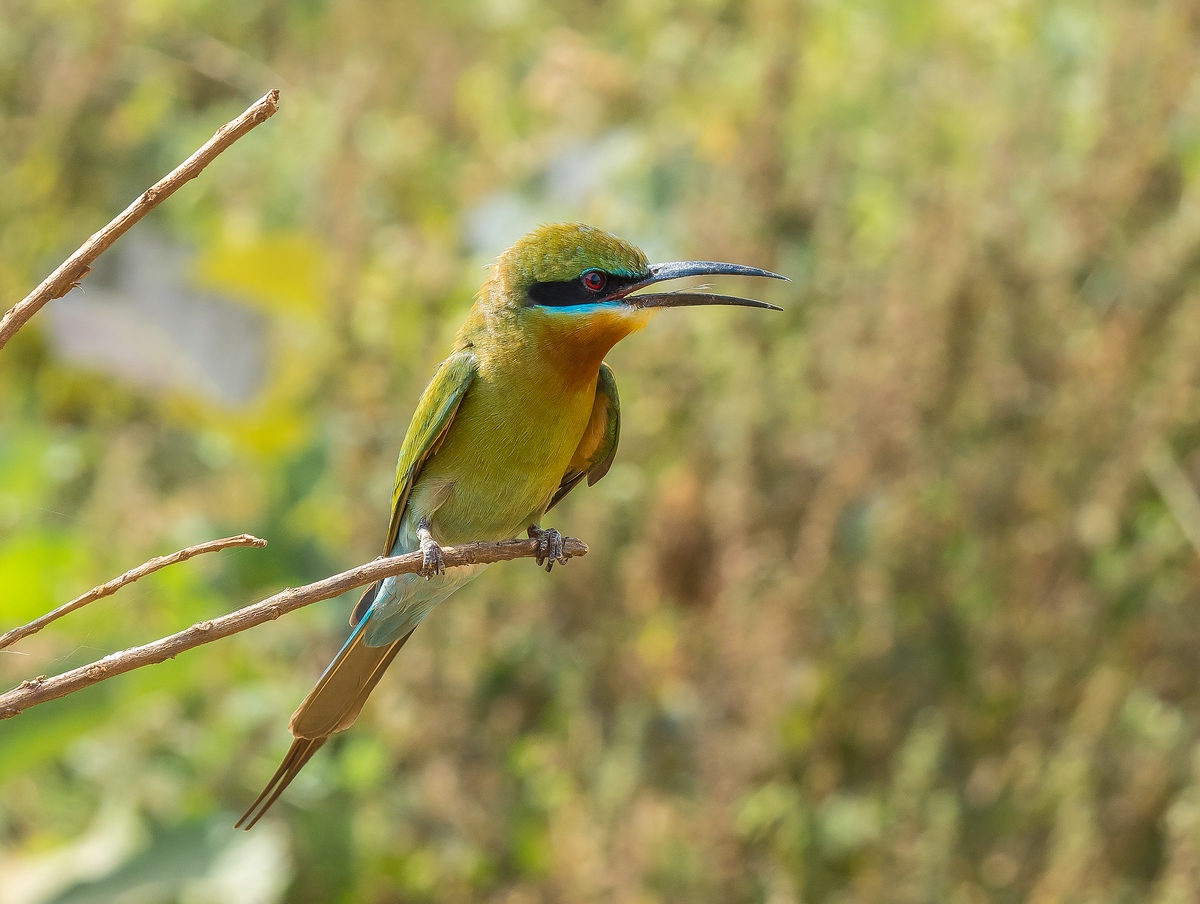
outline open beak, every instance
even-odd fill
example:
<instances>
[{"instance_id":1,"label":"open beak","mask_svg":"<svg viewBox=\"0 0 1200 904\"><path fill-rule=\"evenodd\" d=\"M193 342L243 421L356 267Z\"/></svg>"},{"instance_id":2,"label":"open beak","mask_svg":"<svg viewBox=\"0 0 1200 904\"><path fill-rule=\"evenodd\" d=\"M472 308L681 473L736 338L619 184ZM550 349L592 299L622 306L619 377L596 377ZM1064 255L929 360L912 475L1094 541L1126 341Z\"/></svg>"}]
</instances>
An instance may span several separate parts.
<instances>
[{"instance_id":1,"label":"open beak","mask_svg":"<svg viewBox=\"0 0 1200 904\"><path fill-rule=\"evenodd\" d=\"M751 276L787 280L786 277L762 269L730 263L706 261L688 261L653 264L649 267L650 275L644 279L622 288L616 297L631 308L673 307L711 305L743 306L781 311L780 307L765 302L739 297L697 292L652 293L636 295L630 294L638 290L664 281L694 276L729 275Z\"/></svg>"}]
</instances>

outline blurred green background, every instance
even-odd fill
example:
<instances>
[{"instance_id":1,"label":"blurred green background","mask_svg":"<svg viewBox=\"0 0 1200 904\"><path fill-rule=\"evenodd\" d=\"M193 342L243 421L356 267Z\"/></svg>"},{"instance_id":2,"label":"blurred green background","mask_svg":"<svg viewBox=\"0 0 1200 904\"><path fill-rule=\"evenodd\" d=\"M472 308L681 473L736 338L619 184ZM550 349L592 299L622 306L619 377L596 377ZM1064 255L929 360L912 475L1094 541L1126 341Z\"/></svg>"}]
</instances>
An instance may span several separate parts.
<instances>
[{"instance_id":1,"label":"blurred green background","mask_svg":"<svg viewBox=\"0 0 1200 904\"><path fill-rule=\"evenodd\" d=\"M653 259L715 258L771 267L795 282L756 289L787 312L676 311L611 353L625 406L620 453L607 479L568 498L549 523L590 543L592 554L547 577L526 561L496 566L423 624L355 727L326 747L254 833L230 829L287 748L286 718L344 638L350 598L329 602L0 723L0 904L359 902L1188 902L1200 899L1200 500L1200 6L1180 0L745 0L595 2L356 0L0 0L0 307L14 304L80 242L270 86L283 89L282 109L116 245L79 292L52 303L0 354L0 629L21 623L157 553L244 530L271 542L174 566L0 654L0 683L60 671L376 556L386 527L395 456L413 406L496 253L541 221L584 220L641 243Z\"/></svg>"}]
</instances>

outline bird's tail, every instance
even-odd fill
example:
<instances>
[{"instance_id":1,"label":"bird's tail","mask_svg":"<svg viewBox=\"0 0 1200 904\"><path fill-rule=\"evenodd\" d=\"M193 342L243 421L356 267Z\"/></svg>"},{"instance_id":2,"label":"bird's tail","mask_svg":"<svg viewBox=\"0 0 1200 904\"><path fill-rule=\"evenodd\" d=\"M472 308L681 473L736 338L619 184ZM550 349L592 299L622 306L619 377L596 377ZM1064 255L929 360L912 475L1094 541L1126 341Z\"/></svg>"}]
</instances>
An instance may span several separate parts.
<instances>
[{"instance_id":1,"label":"bird's tail","mask_svg":"<svg viewBox=\"0 0 1200 904\"><path fill-rule=\"evenodd\" d=\"M295 740L277 771L257 798L235 825L248 830L254 826L308 761L331 735L348 727L355 721L367 698L412 632L387 645L376 647L368 646L364 641L367 618L361 618L349 639L292 716L289 725Z\"/></svg>"}]
</instances>

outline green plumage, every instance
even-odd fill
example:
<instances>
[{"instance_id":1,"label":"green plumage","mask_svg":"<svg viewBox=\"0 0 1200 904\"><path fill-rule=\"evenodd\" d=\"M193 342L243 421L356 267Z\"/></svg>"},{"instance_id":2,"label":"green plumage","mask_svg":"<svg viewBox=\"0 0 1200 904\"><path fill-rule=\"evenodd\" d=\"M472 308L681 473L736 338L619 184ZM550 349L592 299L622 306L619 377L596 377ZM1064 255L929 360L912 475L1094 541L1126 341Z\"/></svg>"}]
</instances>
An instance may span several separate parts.
<instances>
[{"instance_id":1,"label":"green plumage","mask_svg":"<svg viewBox=\"0 0 1200 904\"><path fill-rule=\"evenodd\" d=\"M643 296L626 304L623 291L656 280L644 254L629 243L592 227L572 224L543 227L519 241L498 259L457 336L451 356L443 361L420 399L400 451L385 553L395 555L422 549L421 529L439 545L509 538L539 524L543 515L586 477L591 485L606 474L615 456L621 428L616 380L602 359L617 341L644 326L652 315L647 297L675 305L684 296ZM380 677L413 630L431 609L483 569L475 565L432 576L400 575L369 588L354 611L352 636L292 717L290 727L297 740L270 783L241 821L251 827L328 737L351 724ZM567 286L567 302L537 303L532 288Z\"/></svg>"},{"instance_id":2,"label":"green plumage","mask_svg":"<svg viewBox=\"0 0 1200 904\"><path fill-rule=\"evenodd\" d=\"M607 272L633 276L647 272L648 260L642 250L615 236L585 224L560 224L542 227L519 240L503 254L497 265L497 274L505 277L511 292L521 293L534 282L555 282L575 279L585 270L594 268Z\"/></svg>"}]
</instances>

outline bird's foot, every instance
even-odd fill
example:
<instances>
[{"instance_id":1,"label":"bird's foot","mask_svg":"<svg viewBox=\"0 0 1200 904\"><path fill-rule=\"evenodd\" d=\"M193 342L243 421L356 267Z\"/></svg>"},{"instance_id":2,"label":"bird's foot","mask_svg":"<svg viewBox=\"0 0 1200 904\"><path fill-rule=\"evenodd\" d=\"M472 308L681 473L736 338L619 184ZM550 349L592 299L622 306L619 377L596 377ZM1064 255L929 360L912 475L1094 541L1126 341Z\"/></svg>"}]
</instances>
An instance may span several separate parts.
<instances>
[{"instance_id":1,"label":"bird's foot","mask_svg":"<svg viewBox=\"0 0 1200 904\"><path fill-rule=\"evenodd\" d=\"M534 561L540 566L545 565L545 570L549 573L556 562L566 565L567 559L564 552L562 535L555 529L542 529L537 525L531 525L527 531L529 537L537 541L537 553Z\"/></svg>"},{"instance_id":2,"label":"bird's foot","mask_svg":"<svg viewBox=\"0 0 1200 904\"><path fill-rule=\"evenodd\" d=\"M435 575L445 574L446 568L440 546L433 538L426 520L422 518L418 525L417 533L423 558L420 574L428 580Z\"/></svg>"}]
</instances>

